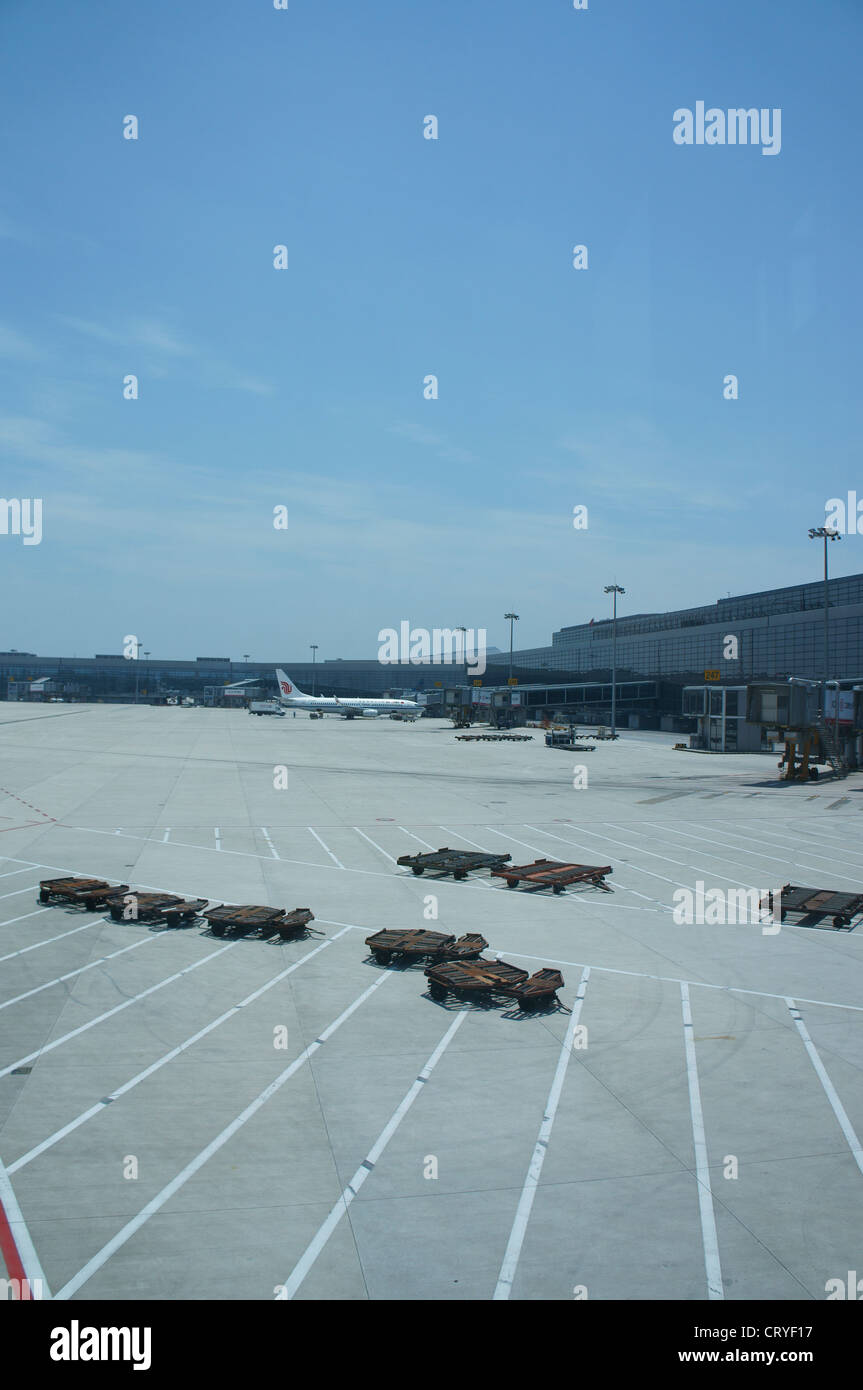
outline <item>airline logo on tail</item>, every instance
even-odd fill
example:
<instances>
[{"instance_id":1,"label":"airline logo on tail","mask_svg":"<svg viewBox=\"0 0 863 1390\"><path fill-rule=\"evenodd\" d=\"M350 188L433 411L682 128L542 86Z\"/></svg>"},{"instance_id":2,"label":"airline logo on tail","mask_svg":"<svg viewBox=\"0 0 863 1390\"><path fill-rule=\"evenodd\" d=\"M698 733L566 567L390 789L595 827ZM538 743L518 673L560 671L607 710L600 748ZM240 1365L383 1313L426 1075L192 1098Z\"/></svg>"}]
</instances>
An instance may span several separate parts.
<instances>
[{"instance_id":1,"label":"airline logo on tail","mask_svg":"<svg viewBox=\"0 0 863 1390\"><path fill-rule=\"evenodd\" d=\"M277 668L276 672L276 676L280 692L283 697L293 696L303 698L303 692L299 690L282 668Z\"/></svg>"}]
</instances>

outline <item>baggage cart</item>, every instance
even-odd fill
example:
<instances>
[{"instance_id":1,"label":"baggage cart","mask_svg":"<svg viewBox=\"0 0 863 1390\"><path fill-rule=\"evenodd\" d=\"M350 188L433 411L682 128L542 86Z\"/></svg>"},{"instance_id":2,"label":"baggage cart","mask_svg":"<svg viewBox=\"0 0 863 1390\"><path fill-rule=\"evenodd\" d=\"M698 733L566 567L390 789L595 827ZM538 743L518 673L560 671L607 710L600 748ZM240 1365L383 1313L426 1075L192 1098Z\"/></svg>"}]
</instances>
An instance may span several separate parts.
<instances>
[{"instance_id":1,"label":"baggage cart","mask_svg":"<svg viewBox=\"0 0 863 1390\"><path fill-rule=\"evenodd\" d=\"M540 888L551 886L555 895L561 894L567 885L578 882L587 882L610 892L610 887L604 881L604 876L613 872L610 866L596 866L542 859L527 864L518 866L509 865L491 870L491 876L504 878L508 888L513 889L520 883Z\"/></svg>"}]
</instances>

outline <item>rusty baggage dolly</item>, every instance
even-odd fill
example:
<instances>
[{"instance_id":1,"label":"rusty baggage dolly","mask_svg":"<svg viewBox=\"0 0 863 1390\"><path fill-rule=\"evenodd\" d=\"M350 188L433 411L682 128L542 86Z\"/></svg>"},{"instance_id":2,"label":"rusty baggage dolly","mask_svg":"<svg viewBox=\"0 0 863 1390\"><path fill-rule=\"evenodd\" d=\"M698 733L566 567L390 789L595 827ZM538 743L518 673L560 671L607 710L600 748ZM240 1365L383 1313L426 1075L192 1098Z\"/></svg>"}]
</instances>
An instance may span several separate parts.
<instances>
[{"instance_id":1,"label":"rusty baggage dolly","mask_svg":"<svg viewBox=\"0 0 863 1390\"><path fill-rule=\"evenodd\" d=\"M459 998L502 996L514 999L525 1012L538 1007L548 1008L559 1003L555 992L564 986L564 980L559 971L544 968L529 977L527 971L503 961L480 958L472 961L451 961L431 964L424 970L429 982L429 993L434 1000L443 1002L450 991Z\"/></svg>"},{"instance_id":2,"label":"rusty baggage dolly","mask_svg":"<svg viewBox=\"0 0 863 1390\"><path fill-rule=\"evenodd\" d=\"M491 877L504 877L508 888L514 889L519 882L539 888L551 886L555 895L561 894L567 885L578 882L588 882L610 893L611 889L604 881L604 876L613 872L610 866L595 866L542 859L520 866L509 865L491 870Z\"/></svg>"},{"instance_id":3,"label":"rusty baggage dolly","mask_svg":"<svg viewBox=\"0 0 863 1390\"><path fill-rule=\"evenodd\" d=\"M418 929L383 929L365 940L378 964L387 965L396 955L406 960L429 958L439 960L446 960L479 956L489 943L480 934L466 934L457 940L453 935Z\"/></svg>"},{"instance_id":4,"label":"rusty baggage dolly","mask_svg":"<svg viewBox=\"0 0 863 1390\"><path fill-rule=\"evenodd\" d=\"M452 873L453 879L463 879L471 869L486 867L493 868L504 864L511 858L510 854L491 853L472 851L455 850L444 847L432 852L400 856L397 861L398 866L410 867L415 875L420 875L427 869L436 869L445 874Z\"/></svg>"},{"instance_id":5,"label":"rusty baggage dolly","mask_svg":"<svg viewBox=\"0 0 863 1390\"><path fill-rule=\"evenodd\" d=\"M87 911L92 911L129 892L129 885L110 885L102 879L65 877L41 881L39 887L39 899L43 904L58 899L77 906L84 906Z\"/></svg>"},{"instance_id":6,"label":"rusty baggage dolly","mask_svg":"<svg viewBox=\"0 0 863 1390\"><path fill-rule=\"evenodd\" d=\"M284 941L296 936L304 931L309 923L314 920L314 915L309 908L297 908L289 912L285 912L284 916L274 924L275 933ZM265 934L272 928L266 927Z\"/></svg>"},{"instance_id":7,"label":"rusty baggage dolly","mask_svg":"<svg viewBox=\"0 0 863 1390\"><path fill-rule=\"evenodd\" d=\"M863 895L833 890L810 888L789 884L783 886L775 896L772 890L760 903L761 909L769 909L773 914L774 896L781 897L780 919L784 921L788 912L803 916L811 916L817 920L827 916L832 917L832 924L835 929L850 928L852 919L863 911Z\"/></svg>"},{"instance_id":8,"label":"rusty baggage dolly","mask_svg":"<svg viewBox=\"0 0 863 1390\"><path fill-rule=\"evenodd\" d=\"M229 931L241 934L263 931L267 936L275 933L277 922L284 916L284 909L258 905L222 905L205 911L202 915L209 925L213 935L220 937Z\"/></svg>"},{"instance_id":9,"label":"rusty baggage dolly","mask_svg":"<svg viewBox=\"0 0 863 1390\"><path fill-rule=\"evenodd\" d=\"M517 734L499 733L497 734L463 734L455 736L458 741L532 741L532 735L526 734Z\"/></svg>"},{"instance_id":10,"label":"rusty baggage dolly","mask_svg":"<svg viewBox=\"0 0 863 1390\"><path fill-rule=\"evenodd\" d=\"M205 899L186 900L175 894L133 891L118 899L111 900L108 908L113 921L131 921L152 922L163 919L168 927L177 927L181 921L191 922L209 902Z\"/></svg>"},{"instance_id":11,"label":"rusty baggage dolly","mask_svg":"<svg viewBox=\"0 0 863 1390\"><path fill-rule=\"evenodd\" d=\"M309 922L315 919L309 908L298 908L288 912L284 908L256 905L220 905L201 914L208 923L213 934L220 937L229 931L242 935L257 933L266 938L278 935L284 940L303 931Z\"/></svg>"},{"instance_id":12,"label":"rusty baggage dolly","mask_svg":"<svg viewBox=\"0 0 863 1390\"><path fill-rule=\"evenodd\" d=\"M209 900L205 899L195 899L191 900L185 900L167 907L163 911L163 916L167 927L176 928L182 925L189 925L202 914L202 909L206 907Z\"/></svg>"}]
</instances>

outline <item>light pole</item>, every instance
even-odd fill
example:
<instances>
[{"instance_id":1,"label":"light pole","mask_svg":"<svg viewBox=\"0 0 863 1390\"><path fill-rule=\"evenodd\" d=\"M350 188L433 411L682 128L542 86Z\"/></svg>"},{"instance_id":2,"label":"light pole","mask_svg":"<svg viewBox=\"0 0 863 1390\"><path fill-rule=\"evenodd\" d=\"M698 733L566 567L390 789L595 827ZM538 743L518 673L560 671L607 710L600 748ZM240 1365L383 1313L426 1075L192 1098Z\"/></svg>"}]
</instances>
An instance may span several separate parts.
<instances>
[{"instance_id":1,"label":"light pole","mask_svg":"<svg viewBox=\"0 0 863 1390\"><path fill-rule=\"evenodd\" d=\"M455 632L460 632L464 634L463 643L463 658L464 676L465 684L467 681L466 643L466 635L467 629L463 626L456 626L454 629Z\"/></svg>"},{"instance_id":2,"label":"light pole","mask_svg":"<svg viewBox=\"0 0 863 1390\"><path fill-rule=\"evenodd\" d=\"M149 667L147 664L147 669L145 672L145 677L147 684L147 693L149 698L149 689L150 685L149 676ZM148 650L144 652L145 661L149 662L149 658L151 654Z\"/></svg>"},{"instance_id":3,"label":"light pole","mask_svg":"<svg viewBox=\"0 0 863 1390\"><path fill-rule=\"evenodd\" d=\"M612 699L611 722L611 732L614 737L616 730L616 609L617 595L626 593L625 589L617 584L604 587L604 593L613 593L613 624L612 647Z\"/></svg>"},{"instance_id":4,"label":"light pole","mask_svg":"<svg viewBox=\"0 0 863 1390\"><path fill-rule=\"evenodd\" d=\"M313 653L313 680L312 682L313 686L312 695L315 696L316 690L316 673L315 668L316 652L318 648L318 644L310 644L310 648Z\"/></svg>"},{"instance_id":5,"label":"light pole","mask_svg":"<svg viewBox=\"0 0 863 1390\"><path fill-rule=\"evenodd\" d=\"M821 686L821 713L822 719L826 719L826 684L829 674L829 613L828 590L828 540L837 540L842 539L839 531L829 527L823 526L809 529L808 534L810 539L824 538L824 619L823 656L823 672Z\"/></svg>"},{"instance_id":6,"label":"light pole","mask_svg":"<svg viewBox=\"0 0 863 1390\"><path fill-rule=\"evenodd\" d=\"M510 649L509 672L509 682L512 683L513 671L513 622L519 620L519 615L509 612L504 615L505 619L510 621Z\"/></svg>"},{"instance_id":7,"label":"light pole","mask_svg":"<svg viewBox=\"0 0 863 1390\"><path fill-rule=\"evenodd\" d=\"M139 669L138 663L142 644L139 640L136 639L136 656L135 654L136 666L135 668L136 672L134 702L137 706L138 700L138 691Z\"/></svg>"},{"instance_id":8,"label":"light pole","mask_svg":"<svg viewBox=\"0 0 863 1390\"><path fill-rule=\"evenodd\" d=\"M467 681L466 644L466 627L462 626L457 626L452 630L455 632L461 632L463 635L462 641L463 647L462 656L463 654L463 679L466 685ZM464 714L464 710L463 705L458 708L458 717L463 720ZM469 704L468 708L470 712L472 708ZM452 706L455 710L458 707Z\"/></svg>"}]
</instances>

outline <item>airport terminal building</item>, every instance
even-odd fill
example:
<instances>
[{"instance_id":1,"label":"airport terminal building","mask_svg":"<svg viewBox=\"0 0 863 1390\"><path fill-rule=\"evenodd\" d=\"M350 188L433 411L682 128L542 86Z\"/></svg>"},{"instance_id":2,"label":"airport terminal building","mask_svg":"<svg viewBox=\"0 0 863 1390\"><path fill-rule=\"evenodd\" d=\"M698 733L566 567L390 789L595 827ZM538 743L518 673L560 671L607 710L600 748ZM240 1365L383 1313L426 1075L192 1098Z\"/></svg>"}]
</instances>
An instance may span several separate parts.
<instances>
[{"instance_id":1,"label":"airport terminal building","mask_svg":"<svg viewBox=\"0 0 863 1390\"><path fill-rule=\"evenodd\" d=\"M683 688L709 679L737 688L755 679L819 678L823 675L824 583L817 582L717 600L715 604L663 613L618 615L616 647L617 703L620 722L665 728L683 714ZM150 657L131 661L116 653L85 658L44 656L13 650L0 652L0 698L160 703L174 696L191 696L199 703L229 706L276 694L274 668L279 664L307 693L370 696L422 693L432 708L445 712L448 690L476 690L475 674L462 663L386 665L374 659L307 661L276 655L264 662L235 661L226 656L174 661ZM522 695L511 703L526 712L568 711L580 720L607 721L611 703L612 621L608 618L564 627L553 633L550 646L514 652L512 673ZM863 574L829 581L830 678L852 681L863 679ZM481 688L508 687L510 653L489 652Z\"/></svg>"},{"instance_id":2,"label":"airport terminal building","mask_svg":"<svg viewBox=\"0 0 863 1390\"><path fill-rule=\"evenodd\" d=\"M786 676L819 679L823 676L824 589L823 581L722 599L712 605L658 614L617 615L617 676L676 680L683 684L703 677L704 671L720 669L722 680L740 684L754 679ZM612 623L611 618L565 627L553 633L551 647L517 653L519 667L597 679L610 674L612 659ZM831 677L855 679L863 673L863 574L828 581ZM738 638L736 660L723 656L728 635ZM490 668L509 657L489 657Z\"/></svg>"}]
</instances>

